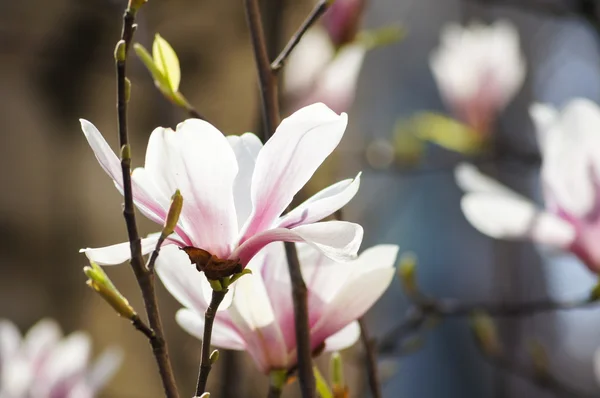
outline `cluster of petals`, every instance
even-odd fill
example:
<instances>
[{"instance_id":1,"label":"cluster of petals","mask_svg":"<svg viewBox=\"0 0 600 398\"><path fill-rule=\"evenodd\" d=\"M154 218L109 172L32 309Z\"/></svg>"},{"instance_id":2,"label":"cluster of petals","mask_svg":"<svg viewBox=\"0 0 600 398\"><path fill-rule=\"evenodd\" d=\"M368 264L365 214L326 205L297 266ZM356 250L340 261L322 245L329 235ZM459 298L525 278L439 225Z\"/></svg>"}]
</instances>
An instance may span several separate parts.
<instances>
[{"instance_id":1,"label":"cluster of petals","mask_svg":"<svg viewBox=\"0 0 600 398\"><path fill-rule=\"evenodd\" d=\"M283 82L286 95L290 98L295 108L301 107L314 102L323 102L336 112L343 112L348 110L354 101L359 74L367 51L365 45L357 42L345 44L337 51L327 31L319 27L314 27L307 32L290 56L286 64L286 69Z\"/></svg>"},{"instance_id":2,"label":"cluster of petals","mask_svg":"<svg viewBox=\"0 0 600 398\"><path fill-rule=\"evenodd\" d=\"M8 320L0 320L0 398L92 398L105 383L110 379L121 363L121 352L115 349L106 350L90 367L89 361L91 346L90 338L85 333L75 332L64 338L58 325L53 320L45 319L34 325L23 338L16 326Z\"/></svg>"},{"instance_id":3,"label":"cluster of petals","mask_svg":"<svg viewBox=\"0 0 600 398\"><path fill-rule=\"evenodd\" d=\"M249 262L248 269L252 269L252 274L243 276L233 285L234 291L227 295L216 316L211 343L220 348L247 351L261 371L267 373L273 370L288 370L296 364L296 346L293 305L291 294L292 290L283 243L275 242L266 247ZM366 250L355 260L344 263L338 263L328 258L308 244L298 244L299 259L308 292L309 330L313 352L321 350L330 351L343 349L355 343L359 336L359 329L356 320L370 308L387 288L394 276L394 265L398 250L396 245L379 245ZM190 334L202 339L204 327L204 315L210 300L212 290L205 278L193 268L184 252L166 246L157 260L156 270L166 288L184 307L177 312L176 321Z\"/></svg>"},{"instance_id":4,"label":"cluster of petals","mask_svg":"<svg viewBox=\"0 0 600 398\"><path fill-rule=\"evenodd\" d=\"M336 147L343 136L347 123L347 114L339 115L323 104L318 103L303 108L283 120L272 137L264 146L253 133L227 137L206 121L190 119L180 123L175 131L168 128L157 128L151 134L147 149L144 167L136 168L131 175L134 203L145 216L160 225L164 223L170 204L170 196L178 189L183 197L183 207L175 232L166 240L165 245L190 246L205 250L221 259L235 260L246 266L250 260L261 248L274 241L306 242L335 260L348 260L354 258L362 240L363 229L358 225L350 222L336 221L318 222L346 204L357 193L360 177L342 181L327 187L288 213L282 216L297 192L304 186L324 160ZM101 166L113 180L118 190L123 193L122 173L119 160L98 130L89 122L81 120L83 131ZM92 260L101 265L118 264L129 259L129 243L123 243L103 248L82 250ZM141 241L144 255L153 250L159 236L151 235Z\"/></svg>"},{"instance_id":5,"label":"cluster of petals","mask_svg":"<svg viewBox=\"0 0 600 398\"><path fill-rule=\"evenodd\" d=\"M430 66L442 96L448 105L462 121L481 133L486 133L498 112L502 110L517 93L522 85L526 74L525 61L520 49L518 32L512 24L504 21L499 21L489 26L475 24L465 27L454 24L445 27L441 35L441 44L430 56Z\"/></svg>"},{"instance_id":6,"label":"cluster of petals","mask_svg":"<svg viewBox=\"0 0 600 398\"><path fill-rule=\"evenodd\" d=\"M574 253L594 272L600 272L600 163L600 108L594 103L585 99L573 99L560 111L548 105L536 104L531 107L530 113L535 123L540 151L542 156L541 186L546 208L541 210L529 200L479 172L471 164L458 167L456 175L459 185L468 192L463 198L461 204L467 219L480 231L492 237L513 239L526 238Z\"/></svg>"}]
</instances>

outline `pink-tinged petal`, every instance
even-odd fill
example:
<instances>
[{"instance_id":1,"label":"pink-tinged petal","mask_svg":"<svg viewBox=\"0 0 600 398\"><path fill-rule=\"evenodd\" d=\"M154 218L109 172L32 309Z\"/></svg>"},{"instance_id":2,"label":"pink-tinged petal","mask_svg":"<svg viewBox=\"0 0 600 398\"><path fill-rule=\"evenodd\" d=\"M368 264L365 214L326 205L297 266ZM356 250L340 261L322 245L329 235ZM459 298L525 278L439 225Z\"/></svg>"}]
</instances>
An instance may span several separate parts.
<instances>
[{"instance_id":1,"label":"pink-tinged petal","mask_svg":"<svg viewBox=\"0 0 600 398\"><path fill-rule=\"evenodd\" d=\"M311 328L312 344L318 344L341 330L349 324L359 318L375 303L388 287L394 277L395 271L394 265L399 247L395 245L378 245L367 250L355 261L348 265L351 269L350 274L343 285L329 302L325 304L318 322Z\"/></svg>"},{"instance_id":2,"label":"pink-tinged petal","mask_svg":"<svg viewBox=\"0 0 600 398\"><path fill-rule=\"evenodd\" d=\"M358 340L360 336L360 327L358 321L354 321L335 334L325 340L325 351L330 352L339 351L347 348L355 344Z\"/></svg>"},{"instance_id":3,"label":"pink-tinged petal","mask_svg":"<svg viewBox=\"0 0 600 398\"><path fill-rule=\"evenodd\" d=\"M23 339L22 351L31 361L39 361L44 358L47 354L60 340L62 336L62 332L60 327L57 322L51 319L42 319L29 329Z\"/></svg>"},{"instance_id":4,"label":"pink-tinged petal","mask_svg":"<svg viewBox=\"0 0 600 398\"><path fill-rule=\"evenodd\" d=\"M112 150L102 135L93 124L86 120L80 119L83 132L100 165L113 180L120 193L123 194L123 183L122 172L119 159ZM161 224L164 219L166 213L164 210L165 206L164 199L162 202L146 191L147 184L142 185L138 185L139 178L132 176L132 189L135 203L146 216L155 222Z\"/></svg>"},{"instance_id":5,"label":"pink-tinged petal","mask_svg":"<svg viewBox=\"0 0 600 398\"><path fill-rule=\"evenodd\" d=\"M541 175L545 187L562 210L572 216L582 218L593 212L596 204L596 179L600 172L600 136L597 131L600 127L600 108L594 103L586 99L574 99L562 110L559 122L550 133L546 133L546 140Z\"/></svg>"},{"instance_id":6,"label":"pink-tinged petal","mask_svg":"<svg viewBox=\"0 0 600 398\"><path fill-rule=\"evenodd\" d=\"M110 347L104 351L94 362L90 369L88 371L85 379L87 387L89 388L91 392L95 392L102 388L114 375L121 365L123 361L124 353L120 348L114 347Z\"/></svg>"},{"instance_id":7,"label":"pink-tinged petal","mask_svg":"<svg viewBox=\"0 0 600 398\"><path fill-rule=\"evenodd\" d=\"M354 223L339 221L329 221L300 226L292 229L278 228L268 230L254 236L245 242L234 251L230 258L239 258L242 264L246 264L264 247L270 243L278 241L297 242L305 242L315 247L328 257L338 261L347 261L356 258L356 254L362 241L363 234L363 230L361 226Z\"/></svg>"},{"instance_id":8,"label":"pink-tinged petal","mask_svg":"<svg viewBox=\"0 0 600 398\"><path fill-rule=\"evenodd\" d=\"M265 373L272 369L287 369L287 348L282 333L276 320L266 288L261 277L250 274L241 278L236 282L235 287L233 303L229 310L232 319L238 330L248 344L246 348L260 369Z\"/></svg>"},{"instance_id":9,"label":"pink-tinged petal","mask_svg":"<svg viewBox=\"0 0 600 398\"><path fill-rule=\"evenodd\" d=\"M245 241L254 235L272 227L275 221L290 203L295 194L303 187L322 163L337 146L343 136L347 123L347 114L338 115L325 105L320 103L311 105L301 109L282 121L275 133L260 152L257 159L252 181L252 196L253 210L244 228L241 241Z\"/></svg>"},{"instance_id":10,"label":"pink-tinged petal","mask_svg":"<svg viewBox=\"0 0 600 398\"><path fill-rule=\"evenodd\" d=\"M572 225L560 218L550 213L537 209L534 204L525 200L513 197L474 193L465 195L461 202L463 212L470 223L481 232L493 238L514 239L531 239L537 242L561 248L566 248L572 243L575 237L575 230Z\"/></svg>"},{"instance_id":11,"label":"pink-tinged petal","mask_svg":"<svg viewBox=\"0 0 600 398\"><path fill-rule=\"evenodd\" d=\"M21 334L17 327L11 322L7 320L0 320L0 367L4 366L18 351L21 344Z\"/></svg>"},{"instance_id":12,"label":"pink-tinged petal","mask_svg":"<svg viewBox=\"0 0 600 398\"><path fill-rule=\"evenodd\" d=\"M355 179L347 179L330 186L322 190L297 207L281 219L278 226L282 228L292 228L301 225L309 224L319 221L335 212L344 206L355 196L358 191L360 183L360 172Z\"/></svg>"},{"instance_id":13,"label":"pink-tinged petal","mask_svg":"<svg viewBox=\"0 0 600 398\"><path fill-rule=\"evenodd\" d=\"M163 195L163 199L168 201L169 197L179 188L176 183L175 174L183 171L182 161L177 146L176 132L169 128L158 127L151 133L147 147L144 168L152 181L156 186L158 192Z\"/></svg>"},{"instance_id":14,"label":"pink-tinged petal","mask_svg":"<svg viewBox=\"0 0 600 398\"><path fill-rule=\"evenodd\" d=\"M234 195L235 205L239 226L243 226L252 211L251 184L257 157L263 145L259 138L255 135L251 133L246 133L240 136L232 135L226 137L235 154L238 162L239 170L234 182Z\"/></svg>"},{"instance_id":15,"label":"pink-tinged petal","mask_svg":"<svg viewBox=\"0 0 600 398\"><path fill-rule=\"evenodd\" d=\"M125 242L119 244L98 248L89 248L81 249L79 253L85 253L88 259L100 265L114 265L123 263L131 258L130 246L129 242ZM147 254L154 250L159 237L157 233L141 240L142 250L142 254Z\"/></svg>"},{"instance_id":16,"label":"pink-tinged petal","mask_svg":"<svg viewBox=\"0 0 600 398\"><path fill-rule=\"evenodd\" d=\"M246 344L244 340L237 330L228 324L220 321L220 313L217 315L213 325L212 344L217 347L225 349L238 350L246 350ZM176 313L176 321L188 333L201 340L203 339L204 325L204 317L191 310L183 308Z\"/></svg>"},{"instance_id":17,"label":"pink-tinged petal","mask_svg":"<svg viewBox=\"0 0 600 398\"><path fill-rule=\"evenodd\" d=\"M194 246L208 251L222 258L228 257L238 232L237 220L233 195L233 184L238 171L238 166L235 154L225 137L215 128L207 122L196 119L189 119L178 125L174 137L174 144L180 157L180 163L173 168L176 185L180 190L184 200L182 216L187 234L194 242Z\"/></svg>"},{"instance_id":18,"label":"pink-tinged petal","mask_svg":"<svg viewBox=\"0 0 600 398\"><path fill-rule=\"evenodd\" d=\"M39 372L39 380L44 382L37 383L36 388L33 392L32 396L45 396L51 391L53 387L71 380L75 377L80 376L85 372L91 351L91 341L89 336L82 332L75 332L63 339L54 349L44 363Z\"/></svg>"}]
</instances>

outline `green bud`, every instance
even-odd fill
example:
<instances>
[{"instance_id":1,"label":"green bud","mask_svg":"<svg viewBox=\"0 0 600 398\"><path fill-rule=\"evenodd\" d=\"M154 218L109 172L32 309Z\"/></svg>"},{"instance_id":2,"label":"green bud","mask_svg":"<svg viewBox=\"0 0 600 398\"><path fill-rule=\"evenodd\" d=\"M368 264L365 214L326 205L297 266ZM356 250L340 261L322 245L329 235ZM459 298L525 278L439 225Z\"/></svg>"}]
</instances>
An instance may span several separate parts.
<instances>
[{"instance_id":1,"label":"green bud","mask_svg":"<svg viewBox=\"0 0 600 398\"><path fill-rule=\"evenodd\" d=\"M90 260L90 266L86 266L83 270L88 278L87 285L97 292L108 304L112 306L119 315L129 320L133 319L136 313L127 300L115 287L101 267Z\"/></svg>"},{"instance_id":2,"label":"green bud","mask_svg":"<svg viewBox=\"0 0 600 398\"><path fill-rule=\"evenodd\" d=\"M544 347L541 343L537 341L532 341L529 346L529 351L531 358L534 371L537 377L544 378L549 375L549 361L547 353Z\"/></svg>"},{"instance_id":3,"label":"green bud","mask_svg":"<svg viewBox=\"0 0 600 398\"><path fill-rule=\"evenodd\" d=\"M213 365L218 361L219 357L219 351L215 349L215 350L212 351L209 358L211 365Z\"/></svg>"},{"instance_id":4,"label":"green bud","mask_svg":"<svg viewBox=\"0 0 600 398\"><path fill-rule=\"evenodd\" d=\"M472 328L480 347L486 355L492 356L501 355L502 349L494 322L488 314L481 312L473 314L472 319Z\"/></svg>"},{"instance_id":5,"label":"green bud","mask_svg":"<svg viewBox=\"0 0 600 398\"><path fill-rule=\"evenodd\" d=\"M125 144L121 149L121 159L131 159L131 148L129 144Z\"/></svg>"},{"instance_id":6,"label":"green bud","mask_svg":"<svg viewBox=\"0 0 600 398\"><path fill-rule=\"evenodd\" d=\"M125 85L124 87L125 101L128 102L129 102L131 95L131 82L126 76L124 80Z\"/></svg>"},{"instance_id":7,"label":"green bud","mask_svg":"<svg viewBox=\"0 0 600 398\"><path fill-rule=\"evenodd\" d=\"M416 280L416 273L417 259L414 253L409 252L401 255L399 262L398 271L398 275L403 289L407 296L412 297L418 295L419 291L418 286Z\"/></svg>"},{"instance_id":8,"label":"green bud","mask_svg":"<svg viewBox=\"0 0 600 398\"><path fill-rule=\"evenodd\" d=\"M332 385L334 389L338 386L344 386L343 364L341 356L339 352L334 352L331 356L330 360L330 364Z\"/></svg>"},{"instance_id":9,"label":"green bud","mask_svg":"<svg viewBox=\"0 0 600 398\"><path fill-rule=\"evenodd\" d=\"M217 280L207 279L211 287L214 291L222 291L223 289L223 285L222 287L221 281Z\"/></svg>"},{"instance_id":10,"label":"green bud","mask_svg":"<svg viewBox=\"0 0 600 398\"><path fill-rule=\"evenodd\" d=\"M115 60L118 62L124 62L126 58L126 44L125 40L119 40L116 45L114 53Z\"/></svg>"},{"instance_id":11,"label":"green bud","mask_svg":"<svg viewBox=\"0 0 600 398\"><path fill-rule=\"evenodd\" d=\"M148 0L129 0L128 9L128 10L134 14L146 3L147 3Z\"/></svg>"},{"instance_id":12,"label":"green bud","mask_svg":"<svg viewBox=\"0 0 600 398\"><path fill-rule=\"evenodd\" d=\"M178 189L171 198L171 202L167 216L165 222L162 233L163 237L167 237L173 233L177 225L182 210L183 204L183 197Z\"/></svg>"},{"instance_id":13,"label":"green bud","mask_svg":"<svg viewBox=\"0 0 600 398\"><path fill-rule=\"evenodd\" d=\"M233 275L229 278L224 280L225 284L225 287L228 287L233 283L242 277L242 276L252 274L252 271L249 269L245 269L240 273L238 273Z\"/></svg>"},{"instance_id":14,"label":"green bud","mask_svg":"<svg viewBox=\"0 0 600 398\"><path fill-rule=\"evenodd\" d=\"M165 87L169 92L174 93L178 92L181 77L180 64L177 55L174 50L168 42L157 33L153 42L152 55L153 60L156 67L166 79L167 87Z\"/></svg>"}]
</instances>

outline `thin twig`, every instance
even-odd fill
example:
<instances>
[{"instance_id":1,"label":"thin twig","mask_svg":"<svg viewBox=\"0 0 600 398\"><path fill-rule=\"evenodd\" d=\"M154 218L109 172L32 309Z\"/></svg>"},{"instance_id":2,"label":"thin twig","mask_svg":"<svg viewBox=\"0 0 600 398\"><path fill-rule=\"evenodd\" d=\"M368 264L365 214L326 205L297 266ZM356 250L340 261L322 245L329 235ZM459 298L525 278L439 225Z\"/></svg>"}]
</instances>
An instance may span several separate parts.
<instances>
[{"instance_id":1,"label":"thin twig","mask_svg":"<svg viewBox=\"0 0 600 398\"><path fill-rule=\"evenodd\" d=\"M375 341L371 339L365 322L363 318L361 318L357 321L359 322L361 339L366 355L366 363L368 379L371 392L373 398L381 398L382 396L381 388L378 373L375 346Z\"/></svg>"},{"instance_id":2,"label":"thin twig","mask_svg":"<svg viewBox=\"0 0 600 398\"><path fill-rule=\"evenodd\" d=\"M384 352L393 351L398 341L402 341L406 337L419 331L428 319L438 317L462 317L469 316L476 312L481 311L493 317L512 317L529 316L544 312L557 311L563 311L600 305L600 301L591 299L588 294L580 298L561 302L548 299L521 303L462 303L452 299L442 299L434 300L430 298L426 298L419 302L415 302L414 307L409 310L409 315L399 324L384 335L379 341L378 349Z\"/></svg>"},{"instance_id":3,"label":"thin twig","mask_svg":"<svg viewBox=\"0 0 600 398\"><path fill-rule=\"evenodd\" d=\"M277 398L281 397L282 391L282 390L279 386L273 385L275 384L270 383L268 393L267 398Z\"/></svg>"},{"instance_id":4,"label":"thin twig","mask_svg":"<svg viewBox=\"0 0 600 398\"><path fill-rule=\"evenodd\" d=\"M189 115L190 117L200 119L206 121L208 121L208 119L196 110L193 106L188 103L185 107L185 109Z\"/></svg>"},{"instance_id":5,"label":"thin twig","mask_svg":"<svg viewBox=\"0 0 600 398\"><path fill-rule=\"evenodd\" d=\"M150 326L153 332L149 338L157 364L165 393L168 398L178 398L179 396L170 362L167 348L164 338L155 292L153 275L146 270L142 254L140 237L137 228L133 200L131 177L131 152L129 144L127 121L128 82L126 78L126 56L130 47L134 31L135 12L130 4L124 14L121 38L125 45L123 57L116 57L117 91L118 131L121 152L121 164L123 180L124 200L124 208L123 213L126 223L131 252L131 265L134 272L142 294Z\"/></svg>"},{"instance_id":6,"label":"thin twig","mask_svg":"<svg viewBox=\"0 0 600 398\"><path fill-rule=\"evenodd\" d=\"M156 244L154 249L148 262L147 267L148 272L152 273L154 272L155 264L160 252L161 247L165 240L166 240L167 236L163 236L163 234L162 233Z\"/></svg>"},{"instance_id":7,"label":"thin twig","mask_svg":"<svg viewBox=\"0 0 600 398\"><path fill-rule=\"evenodd\" d=\"M285 247L292 288L292 294L294 311L295 331L297 346L297 362L300 388L303 398L314 398L316 394L316 388L314 376L312 370L312 364L308 314L307 289L302 276L295 244L286 242ZM279 109L277 83L277 76L271 68L267 51L260 12L257 0L244 0L247 20L250 31L252 44L259 77L264 124L264 132L265 142L273 134L279 122Z\"/></svg>"},{"instance_id":8,"label":"thin twig","mask_svg":"<svg viewBox=\"0 0 600 398\"><path fill-rule=\"evenodd\" d=\"M134 315L132 319L131 320L132 325L138 330L142 333L150 340L151 340L156 337L152 329L145 324L138 315Z\"/></svg>"},{"instance_id":9,"label":"thin twig","mask_svg":"<svg viewBox=\"0 0 600 398\"><path fill-rule=\"evenodd\" d=\"M279 71L283 66L288 57L300 41L303 36L307 31L326 11L332 2L331 0L320 0L314 7L295 33L290 39L282 51L271 64L271 69L274 71Z\"/></svg>"},{"instance_id":10,"label":"thin twig","mask_svg":"<svg viewBox=\"0 0 600 398\"><path fill-rule=\"evenodd\" d=\"M202 345L201 359L196 390L196 396L200 396L205 392L209 374L212 367L212 363L210 358L211 354L211 344L212 330L219 305L220 305L229 290L226 289L224 290L213 290L211 301L205 313L205 322Z\"/></svg>"},{"instance_id":11,"label":"thin twig","mask_svg":"<svg viewBox=\"0 0 600 398\"><path fill-rule=\"evenodd\" d=\"M535 369L510 360L503 355L491 355L487 354L481 350L484 358L491 364L516 376L531 382L541 388L561 395L565 397L574 398L590 398L597 397L597 394L592 394L578 390L561 382L554 376L545 371L543 374L538 373Z\"/></svg>"}]
</instances>

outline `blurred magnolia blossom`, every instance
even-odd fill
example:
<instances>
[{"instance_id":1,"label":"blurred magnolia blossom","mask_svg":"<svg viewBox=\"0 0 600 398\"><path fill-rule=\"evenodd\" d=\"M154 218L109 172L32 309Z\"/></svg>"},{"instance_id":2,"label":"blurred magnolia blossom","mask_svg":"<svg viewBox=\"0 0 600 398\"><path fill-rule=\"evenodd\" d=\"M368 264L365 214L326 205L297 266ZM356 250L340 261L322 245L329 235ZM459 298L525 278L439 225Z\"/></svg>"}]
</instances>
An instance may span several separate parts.
<instances>
[{"instance_id":1,"label":"blurred magnolia blossom","mask_svg":"<svg viewBox=\"0 0 600 398\"><path fill-rule=\"evenodd\" d=\"M100 390L113 375L121 363L122 355L118 349L108 349L91 365L89 364L91 345L89 336L82 332L75 332L63 338L60 328L54 320L45 319L40 321L29 330L23 338L15 325L7 320L0 320L0 398L91 398Z\"/></svg>"},{"instance_id":2,"label":"blurred magnolia blossom","mask_svg":"<svg viewBox=\"0 0 600 398\"><path fill-rule=\"evenodd\" d=\"M461 204L466 217L478 230L494 238L527 239L557 247L574 253L595 273L600 272L600 180L600 108L591 101L584 99L573 99L560 111L550 106L538 104L532 106L530 112L536 126L539 146L542 155L541 184L546 206L545 210L537 208L531 201L488 177L481 174L470 164L457 167L456 176L458 183L467 193L463 198Z\"/></svg>"},{"instance_id":3,"label":"blurred magnolia blossom","mask_svg":"<svg viewBox=\"0 0 600 398\"><path fill-rule=\"evenodd\" d=\"M354 41L358 32L359 26L365 7L366 0L335 0L329 7L321 19L325 28L333 45L337 48Z\"/></svg>"},{"instance_id":4,"label":"blurred magnolia blossom","mask_svg":"<svg viewBox=\"0 0 600 398\"><path fill-rule=\"evenodd\" d=\"M445 27L441 35L441 44L430 56L430 66L442 97L458 118L481 134L489 133L495 119L521 88L526 74L525 61L520 49L518 32L513 25L505 21L500 21L488 26L473 24L468 27L453 24Z\"/></svg>"},{"instance_id":5,"label":"blurred magnolia blossom","mask_svg":"<svg viewBox=\"0 0 600 398\"><path fill-rule=\"evenodd\" d=\"M306 242L322 251L325 255L338 260L346 260L354 258L362 240L363 231L361 225L339 221L317 222L336 211L353 198L359 187L360 176L339 182L324 189L282 217L283 211L289 206L295 194L304 186L328 155L336 148L342 137L347 124L347 114L338 115L323 104L314 104L301 109L282 121L273 136L264 146L254 134L248 133L241 136L226 136L207 122L192 118L178 125L176 131L160 127L154 130L149 139L144 168L136 168L132 174L134 203L144 215L156 223L163 224L169 208L171 195L178 189L183 197L183 206L175 232L165 243L185 248L201 249L222 260L228 259L245 266L260 249L274 241ZM81 120L83 131L101 166L114 181L119 191L123 191L122 174L119 160L96 128L89 122ZM102 265L122 263L130 257L129 242L102 248L81 250L93 261ZM154 249L159 236L151 235L142 240L142 250L145 255Z\"/></svg>"},{"instance_id":6,"label":"blurred magnolia blossom","mask_svg":"<svg viewBox=\"0 0 600 398\"><path fill-rule=\"evenodd\" d=\"M272 243L250 261L248 267L253 273L242 277L233 285L235 291L226 297L217 314L213 328L212 343L219 348L247 351L261 371L265 373L276 370L288 370L296 364L296 347L293 306L290 280L283 243ZM299 259L308 291L308 304L311 347L313 352L338 350L351 346L359 338L359 328L356 320L374 304L390 284L395 272L394 264L399 248L394 245L379 245L366 250L355 260L347 263L336 263L307 244L298 244ZM204 315L210 300L211 290L206 279L196 271L185 254L171 247L166 247L157 261L157 272L166 288L185 307L177 312L176 319L180 326L195 337L202 339L204 327Z\"/></svg>"},{"instance_id":7,"label":"blurred magnolia blossom","mask_svg":"<svg viewBox=\"0 0 600 398\"><path fill-rule=\"evenodd\" d=\"M355 42L347 44L337 50L326 31L319 27L313 27L304 36L288 59L284 76L284 90L295 110L301 107L314 102L323 102L336 112L343 112L348 110L354 101L357 82L367 49L363 43Z\"/></svg>"}]
</instances>

